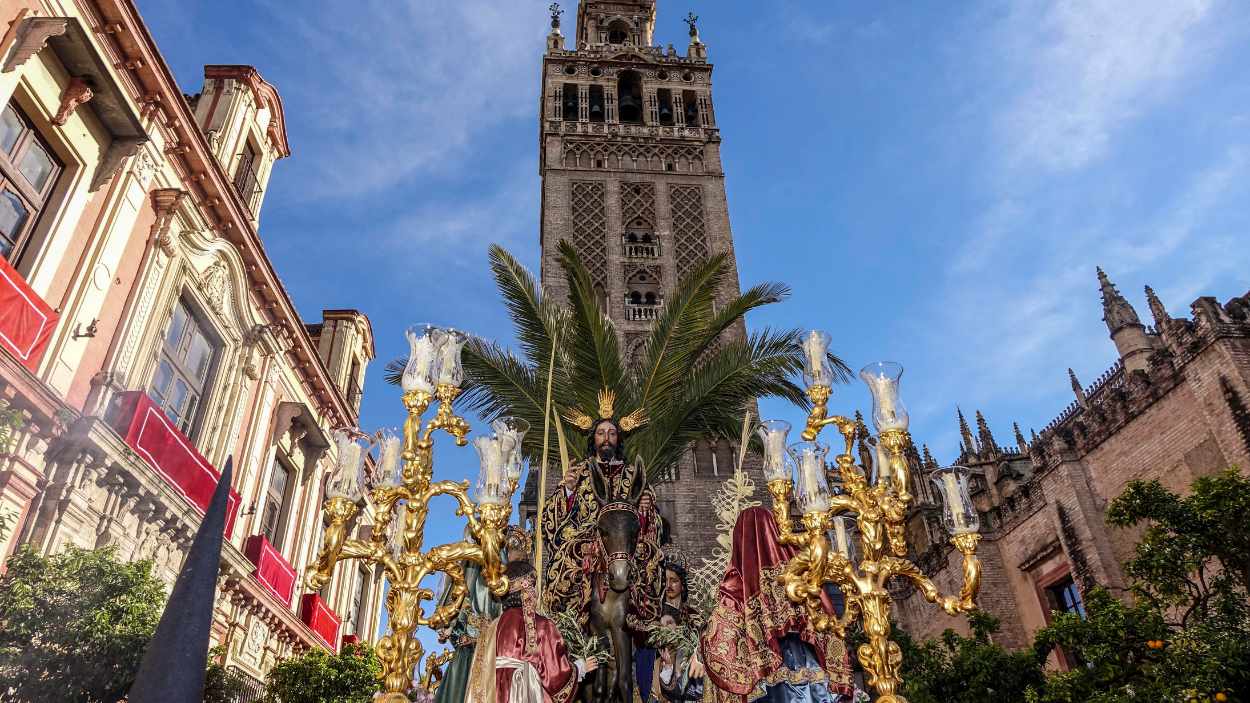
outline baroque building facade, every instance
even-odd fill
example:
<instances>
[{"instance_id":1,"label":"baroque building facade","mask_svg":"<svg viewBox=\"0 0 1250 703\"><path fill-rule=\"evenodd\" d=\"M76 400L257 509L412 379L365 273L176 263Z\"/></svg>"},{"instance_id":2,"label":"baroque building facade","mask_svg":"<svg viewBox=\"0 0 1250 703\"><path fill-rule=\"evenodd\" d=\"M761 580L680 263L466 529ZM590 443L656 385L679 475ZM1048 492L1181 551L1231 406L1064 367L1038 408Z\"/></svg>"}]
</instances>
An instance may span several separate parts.
<instances>
[{"instance_id":1,"label":"baroque building facade","mask_svg":"<svg viewBox=\"0 0 1250 703\"><path fill-rule=\"evenodd\" d=\"M1224 302L1203 296L1192 303L1190 318L1173 317L1151 288L1144 289L1154 325L1144 326L1137 312L1100 268L1097 273L1106 323L1119 360L1090 387L1083 386L1069 369L1075 401L1041 431L1026 438L1017 425L1011 445L1000 445L980 411L975 414L975 431L961 411L958 416L962 452L955 462L975 470L970 487L982 521L983 584L978 604L1003 622L995 641L1014 649L1029 646L1036 631L1048 623L1054 612L1083 612L1083 594L1098 584L1122 595L1128 585L1121 565L1132 556L1140 531L1107 526L1106 508L1132 480L1158 480L1170 491L1185 493L1193 480L1231 467L1250 472L1250 293ZM912 459L925 470L916 472L917 507L909 523L910 541L920 553L921 566L948 592L956 592L962 577L959 559L940 524L940 503L924 475L938 466L927 449ZM914 636L933 637L956 621L932 617L931 607L916 593L899 592L898 622Z\"/></svg>"},{"instance_id":2,"label":"baroque building facade","mask_svg":"<svg viewBox=\"0 0 1250 703\"><path fill-rule=\"evenodd\" d=\"M693 15L687 18L689 41L684 57L671 45L656 45L657 0L579 0L573 49L568 48L556 8L542 64L542 96L540 108L541 240L541 282L548 295L567 296L567 286L559 261L559 243L568 240L588 267L605 309L618 329L627 360L635 358L665 299L692 269L713 255L726 254L732 269L721 295L726 301L740 292L712 88L713 68ZM709 555L717 539L716 519L710 499L736 464L736 441L711 438L698 443L674 473L655 486L658 510L669 525L673 542L688 553ZM530 480L521 501L522 520L536 512L538 486ZM548 480L549 491L558 483L558 476ZM744 326L733 332L744 336Z\"/></svg>"},{"instance_id":3,"label":"baroque building facade","mask_svg":"<svg viewBox=\"0 0 1250 703\"><path fill-rule=\"evenodd\" d=\"M259 213L275 163L290 155L280 95L252 66L207 65L200 94L182 94L132 0L0 0L0 348L0 514L4 517L0 557L24 546L49 555L71 546L91 548L113 545L124 560L150 559L166 583L175 579L225 462L233 462L234 480L214 621L214 641L227 647L226 663L259 680L278 659L315 647L337 649L344 638L374 639L380 615L383 579L371 570L341 570L321 593L303 593L304 569L319 546L325 477L334 461L333 428L355 426L366 367L374 355L370 320L355 310L327 310L316 325L302 322L264 250L259 233Z\"/></svg>"}]
</instances>

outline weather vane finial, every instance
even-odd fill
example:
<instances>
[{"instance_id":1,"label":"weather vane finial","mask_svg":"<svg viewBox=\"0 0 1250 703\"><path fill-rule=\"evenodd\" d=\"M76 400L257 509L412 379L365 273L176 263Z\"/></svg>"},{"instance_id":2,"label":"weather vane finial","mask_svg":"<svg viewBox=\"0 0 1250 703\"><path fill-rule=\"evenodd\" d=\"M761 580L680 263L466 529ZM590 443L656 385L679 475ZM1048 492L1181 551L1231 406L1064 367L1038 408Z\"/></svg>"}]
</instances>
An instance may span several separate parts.
<instances>
[{"instance_id":1,"label":"weather vane finial","mask_svg":"<svg viewBox=\"0 0 1250 703\"><path fill-rule=\"evenodd\" d=\"M551 27L554 29L559 29L561 24L561 16L563 12L558 2L553 2L548 8L551 15Z\"/></svg>"},{"instance_id":2,"label":"weather vane finial","mask_svg":"<svg viewBox=\"0 0 1250 703\"><path fill-rule=\"evenodd\" d=\"M688 24L691 37L698 37L698 32L697 23L700 18L691 11L685 19L684 21Z\"/></svg>"}]
</instances>

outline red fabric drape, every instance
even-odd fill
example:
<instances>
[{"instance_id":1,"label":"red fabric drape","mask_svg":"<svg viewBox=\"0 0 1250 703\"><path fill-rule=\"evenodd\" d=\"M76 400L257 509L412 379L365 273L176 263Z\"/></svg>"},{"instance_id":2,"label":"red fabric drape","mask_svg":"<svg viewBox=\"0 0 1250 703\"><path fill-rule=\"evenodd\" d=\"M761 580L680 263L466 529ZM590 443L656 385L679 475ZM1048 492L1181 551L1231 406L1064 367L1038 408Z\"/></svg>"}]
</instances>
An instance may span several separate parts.
<instances>
[{"instance_id":1,"label":"red fabric drape","mask_svg":"<svg viewBox=\"0 0 1250 703\"><path fill-rule=\"evenodd\" d=\"M29 370L36 371L40 360L56 327L59 316L44 300L34 293L23 277L5 260L0 257L0 345L16 358Z\"/></svg>"}]
</instances>

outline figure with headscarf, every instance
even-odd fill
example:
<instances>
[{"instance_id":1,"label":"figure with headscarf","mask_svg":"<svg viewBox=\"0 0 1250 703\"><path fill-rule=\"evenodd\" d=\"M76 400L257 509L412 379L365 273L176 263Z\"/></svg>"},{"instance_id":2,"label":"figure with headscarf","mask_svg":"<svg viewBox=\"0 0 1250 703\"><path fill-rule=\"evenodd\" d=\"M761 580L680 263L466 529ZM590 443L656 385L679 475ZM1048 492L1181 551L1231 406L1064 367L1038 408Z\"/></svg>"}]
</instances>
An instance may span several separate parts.
<instances>
[{"instance_id":1,"label":"figure with headscarf","mask_svg":"<svg viewBox=\"0 0 1250 703\"><path fill-rule=\"evenodd\" d=\"M451 624L439 633L439 639L452 645L455 653L443 674L443 678L435 694L434 703L460 703L464 702L471 665L480 631L489 622L501 614L500 602L492 596L481 574L481 566L472 562L464 562L464 573L466 592L465 603ZM529 534L518 526L511 526L507 529L506 542L506 561L528 561L532 548ZM446 588L439 602L440 607L450 595L450 590Z\"/></svg>"},{"instance_id":2,"label":"figure with headscarf","mask_svg":"<svg viewBox=\"0 0 1250 703\"><path fill-rule=\"evenodd\" d=\"M504 569L510 585L502 603L502 614L482 629L472 661L465 703L567 703L572 699L578 682L599 665L595 659L571 661L561 634L552 621L538 613L534 567L527 562L513 561Z\"/></svg>"},{"instance_id":3,"label":"figure with headscarf","mask_svg":"<svg viewBox=\"0 0 1250 703\"><path fill-rule=\"evenodd\" d=\"M833 634L816 632L803 606L789 601L779 577L797 550L781 543L779 531L773 515L761 506L743 510L734 528L730 563L718 593L718 600L701 640L706 673L719 703L837 703L852 694L852 677L845 643ZM832 613L833 603L825 603Z\"/></svg>"}]
</instances>

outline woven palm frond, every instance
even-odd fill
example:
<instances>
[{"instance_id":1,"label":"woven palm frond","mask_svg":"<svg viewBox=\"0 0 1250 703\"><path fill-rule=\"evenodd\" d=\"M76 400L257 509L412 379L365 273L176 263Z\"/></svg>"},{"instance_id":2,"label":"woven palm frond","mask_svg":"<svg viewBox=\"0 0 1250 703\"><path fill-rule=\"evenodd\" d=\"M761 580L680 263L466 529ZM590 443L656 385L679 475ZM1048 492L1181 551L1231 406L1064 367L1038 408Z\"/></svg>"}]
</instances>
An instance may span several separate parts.
<instances>
[{"instance_id":1,"label":"woven palm frond","mask_svg":"<svg viewBox=\"0 0 1250 703\"><path fill-rule=\"evenodd\" d=\"M756 485L740 466L722 485L721 490L713 497L712 502L717 518L718 544L710 557L703 558L702 563L689 574L690 604L707 619L715 606L717 592L730 561L732 532L739 516L743 510L760 505L759 501L751 500Z\"/></svg>"}]
</instances>

